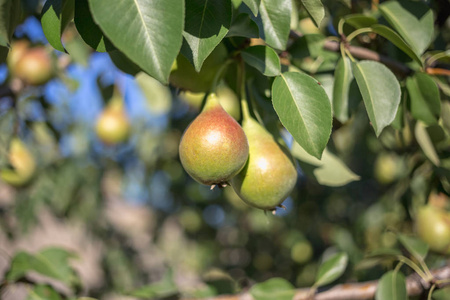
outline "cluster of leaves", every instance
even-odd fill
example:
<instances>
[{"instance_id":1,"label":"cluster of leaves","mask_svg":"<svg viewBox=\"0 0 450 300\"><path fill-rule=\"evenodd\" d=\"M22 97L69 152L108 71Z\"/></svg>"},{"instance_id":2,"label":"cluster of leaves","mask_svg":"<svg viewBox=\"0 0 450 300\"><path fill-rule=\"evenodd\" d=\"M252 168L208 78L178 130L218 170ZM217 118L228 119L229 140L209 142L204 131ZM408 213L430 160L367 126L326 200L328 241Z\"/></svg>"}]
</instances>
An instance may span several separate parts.
<instances>
[{"instance_id":1,"label":"cluster of leaves","mask_svg":"<svg viewBox=\"0 0 450 300\"><path fill-rule=\"evenodd\" d=\"M420 1L386 1L372 8L370 1L266 0L201 1L197 0L109 0L47 0L42 8L38 7L42 28L50 45L61 52L67 52L75 62L87 64L90 52L86 44L98 52L106 52L119 70L136 76L136 81L157 107L171 91L157 82L173 86L172 91L190 89L199 92L213 91L213 82L222 80L238 93L236 77L244 80L254 115L273 133L279 132L280 122L289 133L282 131L292 143L291 152L302 168L301 189L293 191L291 208L297 213L267 223L261 216L234 202L231 195L207 194L185 176L176 157L176 149L179 136L195 112L181 119L182 105L174 103L169 115L170 129L162 133L146 132L139 134L139 141L112 158L125 165L130 162L129 154L138 156L146 168L145 180L155 178L153 187L166 180L174 204L156 221L159 227L173 214L182 225L188 238L196 243L193 251L202 252L206 258L196 259L198 273L220 260L218 253L237 250L250 253L255 262L222 263L223 268L259 281L278 276L253 287L250 292L255 299L291 299L295 292L292 284L313 286L311 292L344 276L348 264L359 266L350 275L361 280L381 278L376 298L381 299L406 299L405 274L415 272L430 281L429 268L443 264L442 256L430 254L426 245L410 236L392 234L385 229L411 233L414 213L432 194L450 194L450 162L448 158L450 141L450 87L448 81L448 37L436 20L439 4L431 7ZM33 126L31 133L36 139L34 151L41 153L41 173L32 184L19 191L14 211L23 229L32 227L39 207L46 205L60 218L80 219L91 227L109 249L106 270L111 274L108 288L140 298L169 297L184 292L176 286L169 271L161 281L135 289L145 282L145 272L132 264L136 249L129 250L121 241L121 235L112 237L101 215L100 182L104 170L117 165L95 157L100 151L85 146L86 139L76 140L82 153L63 159L39 142L39 130ZM75 299L81 284L68 262L74 256L64 249L43 249L35 254L19 252L12 259L5 283L25 282L30 271L61 281L70 289L71 293L60 293L48 285L33 285L30 299ZM2 0L0 4L0 62L6 57L15 30L25 11L37 11L30 1ZM230 231L245 228L239 239L253 242L213 243L218 229L204 223L204 215L219 208L226 211ZM206 288L186 293L197 298L239 291L237 282L220 275L217 280L206 280ZM294 245L309 240L315 253L295 264ZM1 116L2 143L6 145L13 134L11 111ZM56 129L47 121L56 140L62 140L67 132ZM188 81L194 77L195 89L174 78L176 70L184 71L175 75ZM321 253L330 246L333 254L319 264ZM51 111L43 94L37 100L47 112ZM81 126L70 135L87 135L85 127ZM168 257L168 261L174 269L180 261ZM103 92L108 95L111 86L101 86ZM412 257L405 257L399 249L406 249ZM1 164L6 164L6 155L1 154ZM190 249L184 244L177 244L179 249ZM9 233L15 230L2 223ZM372 163L380 162L380 172ZM378 182L371 181L373 170ZM364 180L361 185L349 182ZM90 150L92 157L83 157ZM13 212L0 210L5 215Z\"/></svg>"}]
</instances>

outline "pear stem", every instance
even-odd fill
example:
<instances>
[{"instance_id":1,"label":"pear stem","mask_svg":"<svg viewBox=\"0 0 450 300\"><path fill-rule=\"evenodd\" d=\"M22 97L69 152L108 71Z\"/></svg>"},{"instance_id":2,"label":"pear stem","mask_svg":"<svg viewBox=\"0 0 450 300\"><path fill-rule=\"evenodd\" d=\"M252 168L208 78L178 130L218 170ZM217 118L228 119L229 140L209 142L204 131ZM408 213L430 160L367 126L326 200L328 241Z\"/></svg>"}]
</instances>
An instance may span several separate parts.
<instances>
[{"instance_id":1,"label":"pear stem","mask_svg":"<svg viewBox=\"0 0 450 300\"><path fill-rule=\"evenodd\" d=\"M245 74L245 64L241 57L240 62L238 69L238 86L240 86L240 90L241 108L243 117L243 121L247 120L251 118L249 107L246 95Z\"/></svg>"},{"instance_id":2,"label":"pear stem","mask_svg":"<svg viewBox=\"0 0 450 300\"><path fill-rule=\"evenodd\" d=\"M228 59L219 69L215 75L212 85L211 91L216 93L216 89L220 80L223 76L223 74L226 70L233 60L232 59Z\"/></svg>"}]
</instances>

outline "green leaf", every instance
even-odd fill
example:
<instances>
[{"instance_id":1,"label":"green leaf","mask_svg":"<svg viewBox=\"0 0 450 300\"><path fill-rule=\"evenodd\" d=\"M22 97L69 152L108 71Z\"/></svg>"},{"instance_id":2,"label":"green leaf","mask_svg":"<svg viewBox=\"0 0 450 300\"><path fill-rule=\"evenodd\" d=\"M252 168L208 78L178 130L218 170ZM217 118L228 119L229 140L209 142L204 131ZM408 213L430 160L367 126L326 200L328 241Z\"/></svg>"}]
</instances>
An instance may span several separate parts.
<instances>
[{"instance_id":1,"label":"green leaf","mask_svg":"<svg viewBox=\"0 0 450 300\"><path fill-rule=\"evenodd\" d=\"M255 68L263 74L267 76L276 76L280 74L281 67L279 58L276 52L272 48L265 46L260 45L256 46L250 47L242 51L241 54L245 62L251 66Z\"/></svg>"},{"instance_id":2,"label":"green leaf","mask_svg":"<svg viewBox=\"0 0 450 300\"><path fill-rule=\"evenodd\" d=\"M103 52L110 51L114 50L115 48L109 40L103 33L98 25L95 23L89 8L88 0L76 0L75 5L74 22L76 26L77 30L82 38L88 45L94 49L99 52Z\"/></svg>"},{"instance_id":3,"label":"green leaf","mask_svg":"<svg viewBox=\"0 0 450 300\"><path fill-rule=\"evenodd\" d=\"M13 259L9 270L6 276L7 280L14 281L24 276L29 271L34 271L48 277L56 279L71 286L77 279L72 267L69 264L69 259L75 257L74 254L59 248L47 248L34 255L32 255L25 252L18 252Z\"/></svg>"},{"instance_id":4,"label":"green leaf","mask_svg":"<svg viewBox=\"0 0 450 300\"><path fill-rule=\"evenodd\" d=\"M258 15L258 9L260 5L261 1L262 0L243 0L243 1L250 9L252 13L256 16Z\"/></svg>"},{"instance_id":5,"label":"green leaf","mask_svg":"<svg viewBox=\"0 0 450 300\"><path fill-rule=\"evenodd\" d=\"M272 86L272 102L275 110L281 122L292 135L297 142L310 154L320 159L330 136L332 125L332 117L330 101L325 91L318 81L311 77L303 73L287 72L276 78Z\"/></svg>"},{"instance_id":6,"label":"green leaf","mask_svg":"<svg viewBox=\"0 0 450 300\"><path fill-rule=\"evenodd\" d=\"M275 299L280 300L292 300L295 294L295 290L293 286L289 282L284 279L280 278L272 278L262 283L256 284L250 289L250 293L255 300L271 300Z\"/></svg>"},{"instance_id":7,"label":"green leaf","mask_svg":"<svg viewBox=\"0 0 450 300\"><path fill-rule=\"evenodd\" d=\"M408 299L405 276L401 272L389 271L383 275L379 281L376 292L375 297L376 300L383 300L387 299L394 300L404 300Z\"/></svg>"},{"instance_id":8,"label":"green leaf","mask_svg":"<svg viewBox=\"0 0 450 300\"><path fill-rule=\"evenodd\" d=\"M428 244L419 239L415 238L416 237L407 236L402 234L398 234L398 238L401 243L408 251L410 253L417 259L422 260L427 256L429 248Z\"/></svg>"},{"instance_id":9,"label":"green leaf","mask_svg":"<svg viewBox=\"0 0 450 300\"><path fill-rule=\"evenodd\" d=\"M108 54L113 62L117 68L126 73L134 76L138 73L142 71L140 67L130 60L125 54L120 51L116 49L116 50L109 51Z\"/></svg>"},{"instance_id":10,"label":"green leaf","mask_svg":"<svg viewBox=\"0 0 450 300\"><path fill-rule=\"evenodd\" d=\"M0 46L9 47L10 41L16 27L20 22L21 17L22 13L21 8L21 1L11 0L0 0Z\"/></svg>"},{"instance_id":11,"label":"green leaf","mask_svg":"<svg viewBox=\"0 0 450 300\"><path fill-rule=\"evenodd\" d=\"M67 52L62 44L61 39L63 32L67 25L72 19L74 15L74 4L75 0L47 0L42 10L41 17L41 22L43 31L49 43L56 49L62 52Z\"/></svg>"},{"instance_id":12,"label":"green leaf","mask_svg":"<svg viewBox=\"0 0 450 300\"><path fill-rule=\"evenodd\" d=\"M437 124L440 114L441 107L440 100L439 90L433 79L428 74L417 72L412 77L408 77L406 81L406 85L410 99L410 111L415 119L423 121L425 124L430 125Z\"/></svg>"},{"instance_id":13,"label":"green leaf","mask_svg":"<svg viewBox=\"0 0 450 300\"><path fill-rule=\"evenodd\" d=\"M448 101L444 101L442 102L441 111L441 117L443 125L444 130L446 130L447 134L450 135L450 102Z\"/></svg>"},{"instance_id":14,"label":"green leaf","mask_svg":"<svg viewBox=\"0 0 450 300\"><path fill-rule=\"evenodd\" d=\"M149 285L144 286L129 293L129 295L135 297L145 299L149 299L157 297L159 298L166 297L177 294L178 292L178 288L173 281L173 276L172 271L168 271L160 281Z\"/></svg>"},{"instance_id":15,"label":"green leaf","mask_svg":"<svg viewBox=\"0 0 450 300\"><path fill-rule=\"evenodd\" d=\"M419 121L416 123L415 130L415 136L418 143L426 156L434 165L438 166L440 165L440 161L439 157L436 152L435 148L427 131L424 123L423 123Z\"/></svg>"},{"instance_id":16,"label":"green leaf","mask_svg":"<svg viewBox=\"0 0 450 300\"><path fill-rule=\"evenodd\" d=\"M364 101L369 118L377 136L379 136L383 129L390 124L394 120L400 101L401 92L399 83L395 76L387 67L380 63L373 61L362 61L358 63L352 63L352 69L360 91Z\"/></svg>"},{"instance_id":17,"label":"green leaf","mask_svg":"<svg viewBox=\"0 0 450 300\"><path fill-rule=\"evenodd\" d=\"M346 57L339 59L334 73L335 79L333 87L333 109L334 115L340 122L344 123L349 119L350 115L350 110L361 100L361 96L357 88L356 83L352 71L351 60Z\"/></svg>"},{"instance_id":18,"label":"green leaf","mask_svg":"<svg viewBox=\"0 0 450 300\"><path fill-rule=\"evenodd\" d=\"M352 14L344 17L345 22L350 25L357 29L367 27L369 27L378 23L377 19L373 17L364 15L362 14Z\"/></svg>"},{"instance_id":19,"label":"green leaf","mask_svg":"<svg viewBox=\"0 0 450 300\"><path fill-rule=\"evenodd\" d=\"M217 46L227 34L231 24L232 16L232 7L230 1L214 0L186 0L186 15L185 26L183 34L184 39L181 51L184 56L194 65L196 72L200 71L205 60Z\"/></svg>"},{"instance_id":20,"label":"green leaf","mask_svg":"<svg viewBox=\"0 0 450 300\"><path fill-rule=\"evenodd\" d=\"M27 300L62 300L62 298L51 286L47 285L42 285L41 284L34 286L30 291L28 295Z\"/></svg>"},{"instance_id":21,"label":"green leaf","mask_svg":"<svg viewBox=\"0 0 450 300\"><path fill-rule=\"evenodd\" d=\"M319 27L325 15L325 10L321 0L301 0L302 3L311 18L316 26Z\"/></svg>"},{"instance_id":22,"label":"green leaf","mask_svg":"<svg viewBox=\"0 0 450 300\"><path fill-rule=\"evenodd\" d=\"M379 6L380 12L393 28L397 30L399 33L412 48L416 54L420 56L428 47L433 38L434 22L433 12L425 3L418 1L410 1L403 0L399 1L389 1L384 3Z\"/></svg>"},{"instance_id":23,"label":"green leaf","mask_svg":"<svg viewBox=\"0 0 450 300\"><path fill-rule=\"evenodd\" d=\"M305 34L294 42L289 49L289 53L291 54L293 58L297 59L301 59L309 57L316 58L321 57L322 60L324 57L324 52L323 47L325 43L325 37L321 34Z\"/></svg>"},{"instance_id":24,"label":"green leaf","mask_svg":"<svg viewBox=\"0 0 450 300\"><path fill-rule=\"evenodd\" d=\"M391 42L406 54L414 60L421 66L423 65L422 61L420 58L406 42L394 31L388 27L383 25L376 24L376 25L371 26L372 30L376 33L382 36L387 39Z\"/></svg>"},{"instance_id":25,"label":"green leaf","mask_svg":"<svg viewBox=\"0 0 450 300\"><path fill-rule=\"evenodd\" d=\"M292 7L291 0L262 0L259 9L259 22L256 21L259 27L260 33L260 37L270 46L279 50L285 50L286 48L290 30L290 20Z\"/></svg>"},{"instance_id":26,"label":"green leaf","mask_svg":"<svg viewBox=\"0 0 450 300\"><path fill-rule=\"evenodd\" d=\"M348 263L348 256L345 252L341 252L335 254L330 257L320 265L315 281L314 286L319 287L330 283L334 281L338 278L344 273Z\"/></svg>"},{"instance_id":27,"label":"green leaf","mask_svg":"<svg viewBox=\"0 0 450 300\"><path fill-rule=\"evenodd\" d=\"M242 2L242 0L231 0L232 3L235 9L238 9Z\"/></svg>"},{"instance_id":28,"label":"green leaf","mask_svg":"<svg viewBox=\"0 0 450 300\"><path fill-rule=\"evenodd\" d=\"M437 290L434 291L432 295L432 299L435 300L450 300L450 287L444 287L444 288Z\"/></svg>"},{"instance_id":29,"label":"green leaf","mask_svg":"<svg viewBox=\"0 0 450 300\"><path fill-rule=\"evenodd\" d=\"M245 13L241 13L236 16L233 20L229 30L227 34L227 37L233 37L235 36L251 38L258 38L259 36L259 30L257 24L251 19L249 15Z\"/></svg>"},{"instance_id":30,"label":"green leaf","mask_svg":"<svg viewBox=\"0 0 450 300\"><path fill-rule=\"evenodd\" d=\"M342 186L354 181L357 181L361 178L357 175L346 166L342 160L327 149L324 150L321 160L319 160L306 152L298 143L294 143L291 150L293 156L301 161L302 161L317 167L313 171L314 176L321 185L331 186L335 187Z\"/></svg>"},{"instance_id":31,"label":"green leaf","mask_svg":"<svg viewBox=\"0 0 450 300\"><path fill-rule=\"evenodd\" d=\"M89 0L90 7L93 18L113 44L129 58L151 76L163 83L167 83L171 68L181 46L182 40L182 33L184 21L184 9L183 0L113 0L105 1Z\"/></svg>"}]
</instances>

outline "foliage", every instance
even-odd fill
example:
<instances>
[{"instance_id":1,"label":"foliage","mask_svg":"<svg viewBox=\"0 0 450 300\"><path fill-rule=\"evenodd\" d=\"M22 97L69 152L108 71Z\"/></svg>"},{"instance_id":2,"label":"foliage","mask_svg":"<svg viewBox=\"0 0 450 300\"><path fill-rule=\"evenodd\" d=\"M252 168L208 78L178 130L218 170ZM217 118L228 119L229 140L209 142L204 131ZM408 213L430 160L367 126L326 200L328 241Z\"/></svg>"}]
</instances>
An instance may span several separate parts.
<instances>
[{"instance_id":1,"label":"foliage","mask_svg":"<svg viewBox=\"0 0 450 300\"><path fill-rule=\"evenodd\" d=\"M25 286L27 299L112 299L123 296L145 299L200 298L248 291L254 299L292 299L299 287L310 287L307 294L320 293L323 286L349 281L379 280L375 299L408 299L407 276L416 273L430 286L428 298L444 299L446 281L433 278L432 269L445 266L450 241L441 241L445 247L435 248L421 239L430 230L416 227L416 215L424 205L438 207L445 220L450 216L450 107L448 5L445 1L390 0L386 1L272 0L46 0L0 0L0 168L3 174L20 174L18 165L9 152L11 142L20 139L27 147L33 160L32 173L15 186L0 180L0 297L11 297L11 290ZM250 114L281 144L289 147L299 174L294 190L273 215L244 204L231 187L211 190L190 178L180 164L178 149L182 134L200 110L208 95L224 88L231 91L236 116ZM51 81L34 84L18 76L15 68L24 52L44 48ZM96 123L104 108L109 107L119 100L121 121L111 127L127 124L118 135L106 140L95 133Z\"/></svg>"}]
</instances>

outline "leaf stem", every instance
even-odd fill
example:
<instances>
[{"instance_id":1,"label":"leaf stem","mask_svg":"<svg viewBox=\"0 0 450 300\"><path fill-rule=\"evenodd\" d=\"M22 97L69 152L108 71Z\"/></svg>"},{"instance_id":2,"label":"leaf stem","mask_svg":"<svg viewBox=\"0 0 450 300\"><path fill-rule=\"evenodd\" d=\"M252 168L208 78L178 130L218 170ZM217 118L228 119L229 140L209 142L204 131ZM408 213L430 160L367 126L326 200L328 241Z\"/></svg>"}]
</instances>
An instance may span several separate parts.
<instances>
[{"instance_id":1,"label":"leaf stem","mask_svg":"<svg viewBox=\"0 0 450 300\"><path fill-rule=\"evenodd\" d=\"M417 273L421 278L427 282L429 282L432 278L428 277L420 268L420 267L411 260L406 257L402 255L397 256L397 258L399 261L407 265Z\"/></svg>"},{"instance_id":2,"label":"leaf stem","mask_svg":"<svg viewBox=\"0 0 450 300\"><path fill-rule=\"evenodd\" d=\"M345 23L345 19L343 18L342 17L339 21L338 26L338 32L342 37L343 33L343 27Z\"/></svg>"},{"instance_id":3,"label":"leaf stem","mask_svg":"<svg viewBox=\"0 0 450 300\"><path fill-rule=\"evenodd\" d=\"M366 27L353 31L351 34L349 34L347 38L347 42L350 43L352 39L354 39L357 35L365 33L368 33L373 31L372 28Z\"/></svg>"},{"instance_id":4,"label":"leaf stem","mask_svg":"<svg viewBox=\"0 0 450 300\"><path fill-rule=\"evenodd\" d=\"M430 289L427 297L427 300L432 300L432 294L434 291L436 287L436 284L433 284Z\"/></svg>"}]
</instances>

